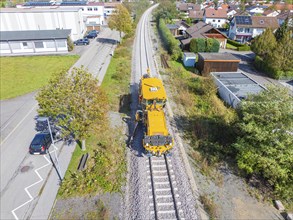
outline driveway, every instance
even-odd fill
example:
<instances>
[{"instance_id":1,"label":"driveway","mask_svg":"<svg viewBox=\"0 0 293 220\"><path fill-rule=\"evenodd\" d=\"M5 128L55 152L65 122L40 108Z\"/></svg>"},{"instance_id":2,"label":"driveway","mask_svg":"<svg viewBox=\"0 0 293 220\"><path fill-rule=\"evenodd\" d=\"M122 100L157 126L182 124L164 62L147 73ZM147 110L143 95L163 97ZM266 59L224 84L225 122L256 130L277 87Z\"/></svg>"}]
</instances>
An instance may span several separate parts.
<instances>
[{"instance_id":1,"label":"driveway","mask_svg":"<svg viewBox=\"0 0 293 220\"><path fill-rule=\"evenodd\" d=\"M293 91L293 86L288 83L290 82L284 81L276 80L269 77L266 74L256 70L253 65L255 54L251 51L236 51L227 49L223 49L221 48L219 52L222 53L230 53L232 54L241 60L239 65L239 69L238 70L243 72L252 79L261 85L265 87L272 84L278 86L284 86L290 90Z\"/></svg>"}]
</instances>

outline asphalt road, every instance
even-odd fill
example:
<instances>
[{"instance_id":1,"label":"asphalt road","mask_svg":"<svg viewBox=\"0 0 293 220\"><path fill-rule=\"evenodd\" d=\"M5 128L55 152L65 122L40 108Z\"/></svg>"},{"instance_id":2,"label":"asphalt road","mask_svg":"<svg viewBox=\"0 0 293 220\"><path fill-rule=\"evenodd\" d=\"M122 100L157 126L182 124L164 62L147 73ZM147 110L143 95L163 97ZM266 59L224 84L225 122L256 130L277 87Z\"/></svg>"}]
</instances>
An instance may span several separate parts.
<instances>
[{"instance_id":1,"label":"asphalt road","mask_svg":"<svg viewBox=\"0 0 293 220\"><path fill-rule=\"evenodd\" d=\"M47 155L29 155L28 148L30 143L35 134L35 118L37 115L37 103L34 97L36 93L32 93L23 96L8 100L1 101L1 146L0 150L1 154L1 210L0 219L47 219L49 214L59 187L59 176L56 169L53 168L52 162L57 164L56 155L59 157L59 165L56 167L61 167L61 176L65 173L73 151L75 146L68 146L61 142L55 144L55 146L51 145L50 150L51 153ZM80 59L76 62L75 67L83 66L102 82L104 76L111 57L110 53L115 49L116 42L119 38L119 34L108 29L104 29L100 34L98 38L91 40L90 45L77 47L73 52L81 55Z\"/></svg>"}]
</instances>

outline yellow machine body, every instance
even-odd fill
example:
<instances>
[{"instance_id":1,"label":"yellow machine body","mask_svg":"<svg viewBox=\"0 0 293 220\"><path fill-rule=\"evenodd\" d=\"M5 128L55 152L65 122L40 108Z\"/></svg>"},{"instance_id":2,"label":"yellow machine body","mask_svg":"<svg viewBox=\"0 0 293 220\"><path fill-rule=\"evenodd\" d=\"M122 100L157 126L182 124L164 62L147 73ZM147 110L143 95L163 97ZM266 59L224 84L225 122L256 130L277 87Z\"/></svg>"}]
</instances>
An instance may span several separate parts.
<instances>
[{"instance_id":1,"label":"yellow machine body","mask_svg":"<svg viewBox=\"0 0 293 220\"><path fill-rule=\"evenodd\" d=\"M139 101L142 106L143 111L144 110L148 110L155 109L155 108L160 109L164 108L165 105L167 100L167 97L165 89L161 80L157 78L151 77L143 77L140 82L140 90Z\"/></svg>"},{"instance_id":2,"label":"yellow machine body","mask_svg":"<svg viewBox=\"0 0 293 220\"><path fill-rule=\"evenodd\" d=\"M145 135L143 141L143 145L147 153L158 156L169 153L169 151L173 148L174 142L173 144L173 139L169 134L166 122L165 115L163 110L153 110L151 111L145 111L144 114L144 119L143 119L146 129Z\"/></svg>"}]
</instances>

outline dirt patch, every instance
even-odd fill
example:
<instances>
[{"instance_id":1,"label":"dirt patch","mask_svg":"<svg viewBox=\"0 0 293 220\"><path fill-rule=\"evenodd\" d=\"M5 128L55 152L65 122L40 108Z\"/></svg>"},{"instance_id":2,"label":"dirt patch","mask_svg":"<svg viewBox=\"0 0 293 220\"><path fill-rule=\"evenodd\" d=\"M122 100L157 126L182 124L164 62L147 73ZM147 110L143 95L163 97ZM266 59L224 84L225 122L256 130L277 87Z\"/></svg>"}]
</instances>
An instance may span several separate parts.
<instances>
[{"instance_id":1,"label":"dirt patch","mask_svg":"<svg viewBox=\"0 0 293 220\"><path fill-rule=\"evenodd\" d=\"M122 196L117 193L109 194L111 193L105 193L107 194L93 196L79 197L64 199L57 200L57 201L51 214L50 219L119 219L121 214L122 200Z\"/></svg>"}]
</instances>

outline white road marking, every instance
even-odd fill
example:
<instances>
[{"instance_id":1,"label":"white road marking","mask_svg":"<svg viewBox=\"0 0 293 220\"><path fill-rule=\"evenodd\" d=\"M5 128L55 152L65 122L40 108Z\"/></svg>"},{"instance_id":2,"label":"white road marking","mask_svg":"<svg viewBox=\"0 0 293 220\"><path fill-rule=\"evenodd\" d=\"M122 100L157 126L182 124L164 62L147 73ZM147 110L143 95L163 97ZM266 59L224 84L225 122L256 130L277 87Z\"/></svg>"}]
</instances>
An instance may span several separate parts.
<instances>
[{"instance_id":1,"label":"white road marking","mask_svg":"<svg viewBox=\"0 0 293 220\"><path fill-rule=\"evenodd\" d=\"M6 137L2 142L1 140L1 146L12 134L20 125L28 116L37 106L38 104L34 105L33 107L23 118L14 128Z\"/></svg>"},{"instance_id":2,"label":"white road marking","mask_svg":"<svg viewBox=\"0 0 293 220\"><path fill-rule=\"evenodd\" d=\"M38 172L38 171L51 164L52 164L50 160L45 156L47 155L42 156L45 158L48 163L39 168L35 169L35 173L36 173L40 180L39 180L36 182L25 188L24 189L27 194L28 194L29 198L29 200L24 203L11 211L15 219L17 220L19 219L16 214L15 211L19 209L29 203L34 199L30 193L29 193L28 189L41 182L44 180ZM53 145L55 149L53 151L49 152L50 154L53 153L53 152L58 150L58 148L54 145Z\"/></svg>"}]
</instances>

